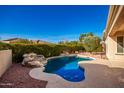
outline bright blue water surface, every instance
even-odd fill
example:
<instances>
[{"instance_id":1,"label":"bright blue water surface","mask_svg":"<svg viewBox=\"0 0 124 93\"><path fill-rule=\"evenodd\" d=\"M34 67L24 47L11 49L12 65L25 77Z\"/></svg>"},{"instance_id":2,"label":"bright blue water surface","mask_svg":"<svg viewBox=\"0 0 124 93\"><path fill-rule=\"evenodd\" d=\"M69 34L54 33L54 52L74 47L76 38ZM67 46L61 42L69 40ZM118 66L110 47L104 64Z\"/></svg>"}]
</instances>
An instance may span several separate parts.
<instances>
[{"instance_id":1,"label":"bright blue water surface","mask_svg":"<svg viewBox=\"0 0 124 93\"><path fill-rule=\"evenodd\" d=\"M75 56L67 56L63 57L55 58L48 60L47 66L46 64L44 72L51 73L59 75L65 79L69 81L76 82L77 82L81 81L85 79L85 75L84 74L85 70L78 65L79 60L80 61L82 61L93 60L90 58L82 58Z\"/></svg>"}]
</instances>

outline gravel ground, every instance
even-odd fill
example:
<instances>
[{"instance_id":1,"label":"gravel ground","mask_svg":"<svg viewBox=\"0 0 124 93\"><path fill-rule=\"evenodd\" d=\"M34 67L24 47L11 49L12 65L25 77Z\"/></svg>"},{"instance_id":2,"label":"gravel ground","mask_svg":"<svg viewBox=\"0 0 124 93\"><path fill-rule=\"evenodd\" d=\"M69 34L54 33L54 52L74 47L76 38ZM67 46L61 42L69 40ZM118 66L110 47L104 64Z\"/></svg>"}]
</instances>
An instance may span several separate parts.
<instances>
[{"instance_id":1,"label":"gravel ground","mask_svg":"<svg viewBox=\"0 0 124 93\"><path fill-rule=\"evenodd\" d=\"M0 88L42 88L46 87L47 83L47 81L37 80L34 79L29 76L29 71L33 68L24 67L20 65L22 64L17 63L19 64L13 64L5 73L0 79Z\"/></svg>"}]
</instances>

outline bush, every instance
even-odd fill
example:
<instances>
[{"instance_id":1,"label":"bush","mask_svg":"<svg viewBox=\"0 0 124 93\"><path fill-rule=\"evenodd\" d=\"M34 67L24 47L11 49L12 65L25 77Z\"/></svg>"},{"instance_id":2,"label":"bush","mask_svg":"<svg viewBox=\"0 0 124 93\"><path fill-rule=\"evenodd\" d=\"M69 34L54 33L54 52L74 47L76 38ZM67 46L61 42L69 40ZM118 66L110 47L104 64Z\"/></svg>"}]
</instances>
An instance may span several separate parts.
<instances>
[{"instance_id":1,"label":"bush","mask_svg":"<svg viewBox=\"0 0 124 93\"><path fill-rule=\"evenodd\" d=\"M11 45L9 44L4 43L0 42L0 50L6 50L11 49Z\"/></svg>"},{"instance_id":2,"label":"bush","mask_svg":"<svg viewBox=\"0 0 124 93\"><path fill-rule=\"evenodd\" d=\"M99 45L97 49L92 52L103 52L102 49L102 45Z\"/></svg>"},{"instance_id":3,"label":"bush","mask_svg":"<svg viewBox=\"0 0 124 93\"><path fill-rule=\"evenodd\" d=\"M0 50L11 49L12 49L13 55L12 54L13 58L13 62L19 63L17 62L22 62L23 58L23 54L28 53L34 52L35 53L44 55L46 57L58 56L59 55L64 51L68 51L70 54L73 50L74 51L84 50L84 47L82 46L78 46L80 45L76 46L63 45L55 44L33 44L29 45L28 43L28 45L24 44L10 44L0 43Z\"/></svg>"},{"instance_id":4,"label":"bush","mask_svg":"<svg viewBox=\"0 0 124 93\"><path fill-rule=\"evenodd\" d=\"M94 52L92 51L98 50L96 49L100 47L100 38L96 36L87 36L89 37L85 37L83 41L84 46L85 50L89 52Z\"/></svg>"}]
</instances>

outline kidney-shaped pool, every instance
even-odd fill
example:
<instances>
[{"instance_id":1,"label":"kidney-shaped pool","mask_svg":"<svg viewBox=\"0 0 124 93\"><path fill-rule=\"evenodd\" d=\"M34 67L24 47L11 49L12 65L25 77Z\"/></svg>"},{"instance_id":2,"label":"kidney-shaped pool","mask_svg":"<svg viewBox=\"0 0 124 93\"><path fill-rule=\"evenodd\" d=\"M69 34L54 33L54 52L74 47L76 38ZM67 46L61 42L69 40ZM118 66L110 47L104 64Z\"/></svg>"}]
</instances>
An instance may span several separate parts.
<instances>
[{"instance_id":1,"label":"kidney-shaped pool","mask_svg":"<svg viewBox=\"0 0 124 93\"><path fill-rule=\"evenodd\" d=\"M78 64L79 61L85 61L94 60L91 58L82 57L72 56L66 56L62 57L54 58L48 60L48 62L45 66L45 68L44 72L51 73L59 75L66 80L74 82L78 82L84 80L85 78L85 72L84 68L81 68Z\"/></svg>"}]
</instances>

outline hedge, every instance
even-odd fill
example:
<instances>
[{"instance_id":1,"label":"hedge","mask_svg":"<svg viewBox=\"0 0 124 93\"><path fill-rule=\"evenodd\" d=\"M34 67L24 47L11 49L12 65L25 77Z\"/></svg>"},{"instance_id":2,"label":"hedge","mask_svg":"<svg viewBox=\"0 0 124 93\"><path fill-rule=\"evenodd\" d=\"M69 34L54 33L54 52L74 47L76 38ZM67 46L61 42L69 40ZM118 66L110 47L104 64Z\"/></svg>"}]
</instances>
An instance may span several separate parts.
<instances>
[{"instance_id":1,"label":"hedge","mask_svg":"<svg viewBox=\"0 0 124 93\"><path fill-rule=\"evenodd\" d=\"M47 57L57 56L61 54L63 50L64 51L69 51L67 52L71 53L75 51L83 50L84 52L84 47L80 45L74 46L65 45L53 44L33 44L31 45L27 44L29 45L23 44L10 44L0 43L0 50L12 49L13 58L13 62L19 63L17 62L22 62L23 58L22 56L24 55L22 54L34 52L35 53L44 55L47 59Z\"/></svg>"}]
</instances>

